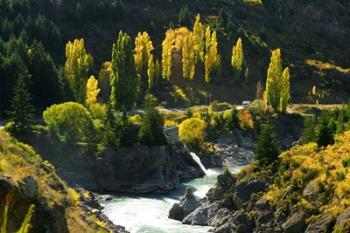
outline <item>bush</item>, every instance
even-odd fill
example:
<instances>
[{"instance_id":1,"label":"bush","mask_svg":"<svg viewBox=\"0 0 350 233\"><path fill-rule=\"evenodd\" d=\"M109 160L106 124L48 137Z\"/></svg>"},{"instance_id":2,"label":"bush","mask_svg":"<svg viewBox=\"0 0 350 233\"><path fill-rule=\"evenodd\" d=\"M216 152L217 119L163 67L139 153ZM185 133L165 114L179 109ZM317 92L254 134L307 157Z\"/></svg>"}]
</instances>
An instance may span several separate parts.
<instances>
[{"instance_id":1,"label":"bush","mask_svg":"<svg viewBox=\"0 0 350 233\"><path fill-rule=\"evenodd\" d=\"M95 104L93 104L89 106L89 108L91 115L93 119L97 119L103 121L105 119L106 115L106 105L97 103Z\"/></svg>"},{"instance_id":2,"label":"bush","mask_svg":"<svg viewBox=\"0 0 350 233\"><path fill-rule=\"evenodd\" d=\"M277 161L280 152L279 151L279 147L277 142L276 137L271 126L268 124L264 124L266 125L262 125L261 131L259 136L257 145L255 153L255 159L258 164L262 166L267 166Z\"/></svg>"},{"instance_id":3,"label":"bush","mask_svg":"<svg viewBox=\"0 0 350 233\"><path fill-rule=\"evenodd\" d=\"M166 144L166 137L165 137L163 128L164 126L164 122L162 117L156 109L152 107L148 107L145 112L145 114L142 119L141 126L139 131L138 138L140 142L149 146L162 145Z\"/></svg>"},{"instance_id":4,"label":"bush","mask_svg":"<svg viewBox=\"0 0 350 233\"><path fill-rule=\"evenodd\" d=\"M239 123L238 113L236 109L230 109L232 110L225 111L223 115L224 123L224 129L227 131L232 131L238 127Z\"/></svg>"},{"instance_id":5,"label":"bush","mask_svg":"<svg viewBox=\"0 0 350 233\"><path fill-rule=\"evenodd\" d=\"M44 121L48 126L51 132L55 132L62 142L90 141L93 131L93 123L91 115L89 111L85 107L80 104L73 102L62 103L64 104L53 105L43 112L43 117Z\"/></svg>"},{"instance_id":6,"label":"bush","mask_svg":"<svg viewBox=\"0 0 350 233\"><path fill-rule=\"evenodd\" d=\"M248 110L244 110L240 111L239 119L240 121L240 125L242 129L253 129L254 127L254 123L253 118L251 114Z\"/></svg>"},{"instance_id":7,"label":"bush","mask_svg":"<svg viewBox=\"0 0 350 233\"><path fill-rule=\"evenodd\" d=\"M182 122L179 126L179 134L180 140L184 142L185 144L199 148L202 146L206 138L206 129L207 125L206 122L201 119L197 118L191 118Z\"/></svg>"}]
</instances>

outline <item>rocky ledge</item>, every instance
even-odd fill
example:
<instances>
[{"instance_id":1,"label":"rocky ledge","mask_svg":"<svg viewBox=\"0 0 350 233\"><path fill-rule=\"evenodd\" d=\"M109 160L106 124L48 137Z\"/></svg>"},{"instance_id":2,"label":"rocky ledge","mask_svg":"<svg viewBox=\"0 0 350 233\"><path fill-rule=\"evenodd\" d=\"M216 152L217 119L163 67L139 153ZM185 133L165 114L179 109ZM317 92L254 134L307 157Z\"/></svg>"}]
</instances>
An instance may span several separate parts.
<instances>
[{"instance_id":1,"label":"rocky ledge","mask_svg":"<svg viewBox=\"0 0 350 233\"><path fill-rule=\"evenodd\" d=\"M90 191L99 192L119 192L136 193L167 192L173 189L181 181L204 176L204 173L195 161L191 157L188 150L181 144L166 146L149 147L141 144L136 144L130 147L121 149L107 148L102 155L96 156L96 145L71 145L63 144L50 138L48 135L41 134L31 143L44 159L52 163L55 167L58 175L62 178L70 185L74 187L78 186Z\"/></svg>"}]
</instances>

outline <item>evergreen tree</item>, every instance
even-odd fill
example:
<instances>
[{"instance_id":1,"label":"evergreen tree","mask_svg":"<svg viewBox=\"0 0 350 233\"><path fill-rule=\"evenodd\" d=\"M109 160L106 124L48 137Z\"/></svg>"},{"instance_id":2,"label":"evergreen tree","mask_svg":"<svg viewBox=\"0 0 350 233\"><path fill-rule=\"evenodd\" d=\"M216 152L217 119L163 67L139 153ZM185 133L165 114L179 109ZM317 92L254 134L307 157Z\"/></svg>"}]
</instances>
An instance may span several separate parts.
<instances>
[{"instance_id":1,"label":"evergreen tree","mask_svg":"<svg viewBox=\"0 0 350 233\"><path fill-rule=\"evenodd\" d=\"M191 23L191 15L189 10L187 6L186 6L182 8L181 8L178 18L178 23L181 25L185 26L189 26Z\"/></svg>"},{"instance_id":2,"label":"evergreen tree","mask_svg":"<svg viewBox=\"0 0 350 233\"><path fill-rule=\"evenodd\" d=\"M238 76L242 73L243 69L244 61L244 53L242 40L240 37L237 41L235 46L233 46L231 64Z\"/></svg>"},{"instance_id":3,"label":"evergreen tree","mask_svg":"<svg viewBox=\"0 0 350 233\"><path fill-rule=\"evenodd\" d=\"M22 74L17 80L13 93L13 97L11 101L11 111L9 112L9 116L14 125L9 130L17 136L20 136L30 131L33 122L34 116L34 108L31 103L32 99L26 82L27 76Z\"/></svg>"},{"instance_id":4,"label":"evergreen tree","mask_svg":"<svg viewBox=\"0 0 350 233\"><path fill-rule=\"evenodd\" d=\"M86 52L84 41L83 39L77 39L72 42L68 42L66 46L66 60L64 69L65 73L65 76L68 81L70 85L71 90L76 101L80 103L84 103L86 98L86 85L93 62L92 56Z\"/></svg>"},{"instance_id":5,"label":"evergreen tree","mask_svg":"<svg viewBox=\"0 0 350 233\"><path fill-rule=\"evenodd\" d=\"M278 160L279 152L280 154L279 148L276 137L271 126L269 124L265 124L261 126L261 131L259 136L257 145L255 153L255 160L259 165L263 166L267 166L271 164L272 164Z\"/></svg>"},{"instance_id":6,"label":"evergreen tree","mask_svg":"<svg viewBox=\"0 0 350 233\"><path fill-rule=\"evenodd\" d=\"M154 107L148 106L143 117L141 125L138 136L140 142L149 146L162 145L166 144L166 140L163 129L164 123L162 116L159 113Z\"/></svg>"},{"instance_id":7,"label":"evergreen tree","mask_svg":"<svg viewBox=\"0 0 350 233\"><path fill-rule=\"evenodd\" d=\"M330 121L331 123L331 117L328 115L330 114L324 113L326 114L322 115L319 123L316 129L316 141L318 145L318 146L323 147L321 146L326 146L330 145L334 143L334 132L331 126Z\"/></svg>"},{"instance_id":8,"label":"evergreen tree","mask_svg":"<svg viewBox=\"0 0 350 233\"><path fill-rule=\"evenodd\" d=\"M132 44L130 37L126 33L120 32L117 41L113 44L112 59L112 68L110 84L111 88L110 102L114 111L120 111L125 112L135 106L137 94L137 78L133 53Z\"/></svg>"}]
</instances>

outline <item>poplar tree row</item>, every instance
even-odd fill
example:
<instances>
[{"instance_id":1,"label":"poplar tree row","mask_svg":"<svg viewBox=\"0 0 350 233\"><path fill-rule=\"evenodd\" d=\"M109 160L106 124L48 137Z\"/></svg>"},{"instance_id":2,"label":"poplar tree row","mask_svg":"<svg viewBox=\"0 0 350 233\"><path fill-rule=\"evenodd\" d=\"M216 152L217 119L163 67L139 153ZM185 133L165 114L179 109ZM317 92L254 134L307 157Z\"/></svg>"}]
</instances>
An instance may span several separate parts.
<instances>
[{"instance_id":1,"label":"poplar tree row","mask_svg":"<svg viewBox=\"0 0 350 233\"><path fill-rule=\"evenodd\" d=\"M204 69L204 79L207 84L211 80L213 71L219 68L221 60L218 50L217 34L209 26L205 27L202 23L198 14L192 30L182 27L175 29L169 29L165 34L165 38L162 44L162 56L161 65L154 55L154 47L148 32L138 33L134 43L126 33L120 32L117 40L113 45L111 62L105 62L102 66L97 80L90 74L94 60L91 55L87 53L83 39L78 39L73 42L68 42L66 46L66 61L64 69L66 78L73 96L77 102L84 103L88 106L98 102L98 94L102 93L100 98L105 102L109 102L113 110L123 112L133 108L138 100L142 100L145 95L150 92L160 78L170 80L172 76L180 75L186 79L193 80L201 64ZM266 88L264 96L266 104L279 111L285 111L290 100L290 76L288 67L283 69L280 49L276 49L272 54L269 68L267 73ZM231 65L238 77L247 72L242 39L240 37L232 49Z\"/></svg>"}]
</instances>

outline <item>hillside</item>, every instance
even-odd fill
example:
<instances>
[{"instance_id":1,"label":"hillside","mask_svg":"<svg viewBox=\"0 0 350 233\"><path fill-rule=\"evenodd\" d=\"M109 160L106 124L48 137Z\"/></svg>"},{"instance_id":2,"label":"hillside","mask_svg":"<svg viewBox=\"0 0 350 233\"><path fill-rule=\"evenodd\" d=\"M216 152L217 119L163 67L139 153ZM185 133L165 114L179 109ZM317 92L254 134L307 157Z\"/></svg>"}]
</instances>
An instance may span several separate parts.
<instances>
[{"instance_id":1,"label":"hillside","mask_svg":"<svg viewBox=\"0 0 350 233\"><path fill-rule=\"evenodd\" d=\"M303 232L310 233L321 232L344 233L350 231L350 220L349 213L350 209L349 178L349 148L350 132L348 131L337 137L334 145L319 148L313 143L301 146L296 146L280 155L281 161L277 167L272 166L263 168L253 163L244 169L237 175L226 174L219 176L216 187L211 189L194 211L183 218L178 219L184 224L205 225L215 227L214 232L279 232L296 233ZM188 203L189 199L184 199L181 203Z\"/></svg>"},{"instance_id":2,"label":"hillside","mask_svg":"<svg viewBox=\"0 0 350 233\"><path fill-rule=\"evenodd\" d=\"M54 167L48 162L41 159L33 150L30 146L20 143L0 129L0 198L1 206L0 211L2 216L0 220L2 232L55 232L59 233L72 232L86 232L97 233L110 232L113 230L118 231L110 227L109 223L89 211L80 201L84 199L74 189L70 188L56 175ZM90 194L86 193L87 197Z\"/></svg>"},{"instance_id":3,"label":"hillside","mask_svg":"<svg viewBox=\"0 0 350 233\"><path fill-rule=\"evenodd\" d=\"M1 105L2 111L9 109L9 100L16 78L26 72L31 75L34 103L42 109L59 99L71 99L65 95L59 94L57 85L62 85L62 72L57 72L64 64L64 54L66 41L84 37L88 52L94 57L93 73L97 75L102 63L111 59L111 48L119 30L126 31L133 39L139 32L148 31L155 46L155 55L160 59L162 42L166 30L170 27L187 26L191 29L196 13L201 14L203 22L218 32L219 52L222 57L222 73L213 79L210 84L205 84L200 71L193 82L184 81L180 78L173 77L171 83L163 83L165 90L160 89L155 93L161 100L165 100L174 105L197 102L205 103L209 98L205 96L210 92L213 100L225 101L239 103L243 100L256 98L256 86L259 81L264 86L271 49L281 48L285 65L290 65L292 76L292 100L296 103L315 103L315 99L308 96L313 86L317 87L320 103L342 103L347 100L350 86L349 81L350 52L347 45L350 30L349 15L349 3L340 0L334 1L326 1L314 0L305 2L300 0L285 1L279 0L264 0L262 4L257 1L227 0L213 1L189 1L185 0L173 1L147 0L148 1L132 0L123 2L119 0L110 1L51 1L47 0L35 1L13 1L10 5L6 0L2 0L0 15L2 21L0 51L2 64L1 69ZM240 36L243 40L246 60L249 69L248 82L244 83L234 75L230 65L232 46ZM37 63L23 55L23 49L33 47L32 40L41 41L49 55L38 55L42 57L49 56L53 58L54 67L49 58ZM22 41L2 45L13 35L23 36L23 30L27 32ZM188 9L182 16L179 21L179 12ZM38 67L46 72L37 72ZM43 91L43 87L48 87L47 92ZM15 55L23 59L14 59ZM21 42L25 44L24 48L21 47ZM166 90L171 90L170 95Z\"/></svg>"}]
</instances>

